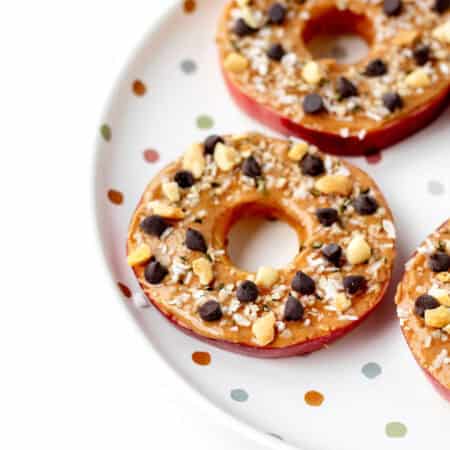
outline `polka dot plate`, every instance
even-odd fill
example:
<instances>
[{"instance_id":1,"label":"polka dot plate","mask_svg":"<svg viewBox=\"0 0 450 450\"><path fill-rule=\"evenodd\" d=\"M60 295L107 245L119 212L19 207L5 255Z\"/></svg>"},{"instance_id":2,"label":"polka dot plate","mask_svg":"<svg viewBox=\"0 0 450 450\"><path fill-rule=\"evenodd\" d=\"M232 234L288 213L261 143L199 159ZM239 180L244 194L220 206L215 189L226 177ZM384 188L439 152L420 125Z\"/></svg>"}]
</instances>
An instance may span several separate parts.
<instances>
[{"instance_id":1,"label":"polka dot plate","mask_svg":"<svg viewBox=\"0 0 450 450\"><path fill-rule=\"evenodd\" d=\"M95 187L98 227L108 266L117 285L118 294L155 349L191 388L208 401L213 409L237 428L273 448L291 447L307 450L377 450L381 448L401 450L439 446L448 441L449 433L443 419L449 417L450 406L437 396L413 360L400 333L393 304L394 284L380 309L355 331L327 349L305 357L276 360L258 360L221 351L182 334L161 318L154 308L149 307L125 261L125 240L129 220L143 190L153 175L182 152L190 142L203 139L210 133L237 133L250 130L270 132L238 111L228 96L219 71L214 40L215 28L223 0L190 0L178 4L148 33L120 76L98 129ZM396 217L398 230L399 257L394 283L400 278L402 264L424 237L450 216L450 126L450 109L438 119L426 129L383 153L351 160L375 178L384 191Z\"/></svg>"}]
</instances>

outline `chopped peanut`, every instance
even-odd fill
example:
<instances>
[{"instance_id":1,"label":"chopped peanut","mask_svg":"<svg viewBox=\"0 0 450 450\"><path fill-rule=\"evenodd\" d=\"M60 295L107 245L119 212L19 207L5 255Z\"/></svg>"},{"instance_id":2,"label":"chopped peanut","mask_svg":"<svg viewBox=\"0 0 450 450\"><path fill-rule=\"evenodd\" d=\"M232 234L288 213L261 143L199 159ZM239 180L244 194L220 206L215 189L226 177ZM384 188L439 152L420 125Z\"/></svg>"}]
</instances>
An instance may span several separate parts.
<instances>
[{"instance_id":1,"label":"chopped peanut","mask_svg":"<svg viewBox=\"0 0 450 450\"><path fill-rule=\"evenodd\" d=\"M437 273L436 277L438 280L444 283L450 283L450 273L448 272L442 272L438 274Z\"/></svg>"},{"instance_id":2,"label":"chopped peanut","mask_svg":"<svg viewBox=\"0 0 450 450\"><path fill-rule=\"evenodd\" d=\"M243 5L242 7L241 5L242 16L243 20L251 27L255 29L258 28L259 23L258 22L255 17L251 9L248 5Z\"/></svg>"},{"instance_id":3,"label":"chopped peanut","mask_svg":"<svg viewBox=\"0 0 450 450\"><path fill-rule=\"evenodd\" d=\"M450 335L450 324L446 326L443 328L443 331Z\"/></svg>"},{"instance_id":4,"label":"chopped peanut","mask_svg":"<svg viewBox=\"0 0 450 450\"><path fill-rule=\"evenodd\" d=\"M406 85L413 88L421 88L429 86L431 84L431 80L427 73L425 72L423 68L418 68L408 75L405 80Z\"/></svg>"},{"instance_id":5,"label":"chopped peanut","mask_svg":"<svg viewBox=\"0 0 450 450\"><path fill-rule=\"evenodd\" d=\"M298 142L300 143L295 143L290 149L288 153L288 158L293 161L301 161L306 154L308 150L309 146L306 142Z\"/></svg>"},{"instance_id":6,"label":"chopped peanut","mask_svg":"<svg viewBox=\"0 0 450 450\"><path fill-rule=\"evenodd\" d=\"M180 200L180 192L178 184L175 182L167 182L162 184L162 190L167 199L172 202L176 202Z\"/></svg>"},{"instance_id":7,"label":"chopped peanut","mask_svg":"<svg viewBox=\"0 0 450 450\"><path fill-rule=\"evenodd\" d=\"M447 21L447 22L443 24L436 28L433 32L433 36L437 39L444 43L450 44L450 20Z\"/></svg>"},{"instance_id":8,"label":"chopped peanut","mask_svg":"<svg viewBox=\"0 0 450 450\"><path fill-rule=\"evenodd\" d=\"M258 270L256 277L256 284L268 289L269 288L278 281L279 277L279 274L277 270L270 267L261 266Z\"/></svg>"},{"instance_id":9,"label":"chopped peanut","mask_svg":"<svg viewBox=\"0 0 450 450\"><path fill-rule=\"evenodd\" d=\"M231 53L224 59L224 66L227 71L234 73L241 73L247 69L249 65L249 61L243 56L237 53Z\"/></svg>"},{"instance_id":10,"label":"chopped peanut","mask_svg":"<svg viewBox=\"0 0 450 450\"><path fill-rule=\"evenodd\" d=\"M211 261L204 257L202 257L193 261L192 265L193 273L198 276L199 280L202 285L209 285L214 278L212 265Z\"/></svg>"},{"instance_id":11,"label":"chopped peanut","mask_svg":"<svg viewBox=\"0 0 450 450\"><path fill-rule=\"evenodd\" d=\"M359 264L365 262L370 258L371 254L371 249L369 245L363 236L359 235L354 237L347 247L346 256L348 261L352 264Z\"/></svg>"},{"instance_id":12,"label":"chopped peanut","mask_svg":"<svg viewBox=\"0 0 450 450\"><path fill-rule=\"evenodd\" d=\"M352 192L353 186L351 179L347 176L341 175L325 175L317 181L315 185L316 189L323 193L328 194L336 194L340 195L347 196Z\"/></svg>"},{"instance_id":13,"label":"chopped peanut","mask_svg":"<svg viewBox=\"0 0 450 450\"><path fill-rule=\"evenodd\" d=\"M132 267L138 265L142 264L150 260L151 256L151 252L150 247L146 244L144 243L140 245L137 248L130 252L127 258L127 261L128 265Z\"/></svg>"},{"instance_id":14,"label":"chopped peanut","mask_svg":"<svg viewBox=\"0 0 450 450\"><path fill-rule=\"evenodd\" d=\"M241 160L241 156L237 150L231 146L227 146L221 143L218 143L215 148L214 155L214 159L219 168L224 171L227 172L233 169Z\"/></svg>"},{"instance_id":15,"label":"chopped peanut","mask_svg":"<svg viewBox=\"0 0 450 450\"><path fill-rule=\"evenodd\" d=\"M195 143L188 148L183 157L182 165L185 170L192 172L193 176L197 179L201 177L205 169L206 164L203 151L203 147L200 143Z\"/></svg>"},{"instance_id":16,"label":"chopped peanut","mask_svg":"<svg viewBox=\"0 0 450 450\"><path fill-rule=\"evenodd\" d=\"M274 330L275 322L275 316L273 312L269 312L269 313L259 318L253 323L252 330L254 336L257 344L260 346L264 346L270 343L274 340L275 334L275 328Z\"/></svg>"},{"instance_id":17,"label":"chopped peanut","mask_svg":"<svg viewBox=\"0 0 450 450\"><path fill-rule=\"evenodd\" d=\"M159 201L153 201L149 203L149 205L155 215L158 215L164 218L175 219L184 219L184 213L182 209L178 207L171 206Z\"/></svg>"},{"instance_id":18,"label":"chopped peanut","mask_svg":"<svg viewBox=\"0 0 450 450\"><path fill-rule=\"evenodd\" d=\"M400 30L394 38L393 41L394 44L400 46L408 46L412 44L417 38L419 33L415 30Z\"/></svg>"},{"instance_id":19,"label":"chopped peanut","mask_svg":"<svg viewBox=\"0 0 450 450\"><path fill-rule=\"evenodd\" d=\"M334 301L334 305L338 311L342 313L349 309L352 305L352 303L350 299L343 293L338 293Z\"/></svg>"},{"instance_id":20,"label":"chopped peanut","mask_svg":"<svg viewBox=\"0 0 450 450\"><path fill-rule=\"evenodd\" d=\"M450 324L450 308L444 306L440 306L434 309L429 309L425 311L425 325L435 328L441 328L445 327Z\"/></svg>"},{"instance_id":21,"label":"chopped peanut","mask_svg":"<svg viewBox=\"0 0 450 450\"><path fill-rule=\"evenodd\" d=\"M310 61L303 67L302 74L303 79L309 84L316 85L320 82L323 77L323 74L320 65L314 61Z\"/></svg>"}]
</instances>

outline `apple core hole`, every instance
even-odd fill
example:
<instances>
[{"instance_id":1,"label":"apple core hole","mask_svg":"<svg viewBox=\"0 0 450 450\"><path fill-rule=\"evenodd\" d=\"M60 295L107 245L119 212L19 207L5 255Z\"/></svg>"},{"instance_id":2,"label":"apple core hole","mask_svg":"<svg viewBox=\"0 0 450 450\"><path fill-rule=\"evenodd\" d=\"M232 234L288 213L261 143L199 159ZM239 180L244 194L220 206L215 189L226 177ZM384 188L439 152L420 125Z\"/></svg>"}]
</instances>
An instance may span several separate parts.
<instances>
[{"instance_id":1,"label":"apple core hole","mask_svg":"<svg viewBox=\"0 0 450 450\"><path fill-rule=\"evenodd\" d=\"M260 266L268 266L279 269L288 265L295 257L298 253L299 247L299 239L297 233L289 224L275 216L252 215L240 217L231 227L228 234L228 247L227 252L234 265L248 272L256 272Z\"/></svg>"},{"instance_id":2,"label":"apple core hole","mask_svg":"<svg viewBox=\"0 0 450 450\"><path fill-rule=\"evenodd\" d=\"M325 59L332 59L338 64L345 65L357 63L366 57L372 45L374 38L374 29L372 21L365 14L357 14L348 10L341 11L337 9L330 9L321 12L310 18L303 29L302 38L308 51L314 60Z\"/></svg>"}]
</instances>

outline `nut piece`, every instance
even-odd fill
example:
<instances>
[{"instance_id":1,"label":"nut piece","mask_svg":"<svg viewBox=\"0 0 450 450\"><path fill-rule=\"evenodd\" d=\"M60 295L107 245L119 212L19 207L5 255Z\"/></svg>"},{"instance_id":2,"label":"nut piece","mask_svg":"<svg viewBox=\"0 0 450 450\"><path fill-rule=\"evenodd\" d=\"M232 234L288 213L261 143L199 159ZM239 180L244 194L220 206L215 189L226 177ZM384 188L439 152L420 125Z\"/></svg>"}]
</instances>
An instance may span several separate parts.
<instances>
[{"instance_id":1,"label":"nut piece","mask_svg":"<svg viewBox=\"0 0 450 450\"><path fill-rule=\"evenodd\" d=\"M440 281L444 283L450 283L450 273L448 272L441 272L436 275L436 278Z\"/></svg>"},{"instance_id":2,"label":"nut piece","mask_svg":"<svg viewBox=\"0 0 450 450\"><path fill-rule=\"evenodd\" d=\"M433 37L434 37L444 43L450 44L450 20L438 27L433 31Z\"/></svg>"},{"instance_id":3,"label":"nut piece","mask_svg":"<svg viewBox=\"0 0 450 450\"><path fill-rule=\"evenodd\" d=\"M206 164L203 152L203 147L200 143L195 143L188 148L183 157L182 165L183 169L192 172L193 176L197 179L201 177L205 169Z\"/></svg>"},{"instance_id":4,"label":"nut piece","mask_svg":"<svg viewBox=\"0 0 450 450\"><path fill-rule=\"evenodd\" d=\"M441 305L450 307L450 295L445 289L433 288L429 290L428 294L435 298L437 300L438 300Z\"/></svg>"},{"instance_id":5,"label":"nut piece","mask_svg":"<svg viewBox=\"0 0 450 450\"><path fill-rule=\"evenodd\" d=\"M309 84L316 85L320 82L323 77L323 74L321 68L318 63L314 61L310 61L303 67L302 72L302 76L305 81Z\"/></svg>"},{"instance_id":6,"label":"nut piece","mask_svg":"<svg viewBox=\"0 0 450 450\"><path fill-rule=\"evenodd\" d=\"M241 8L241 16L244 21L251 27L255 29L258 28L259 23L258 22L255 17L251 9L248 5L242 5Z\"/></svg>"},{"instance_id":7,"label":"nut piece","mask_svg":"<svg viewBox=\"0 0 450 450\"><path fill-rule=\"evenodd\" d=\"M425 310L425 325L435 328L441 328L445 327L450 324L450 308L443 306L439 306L438 308Z\"/></svg>"},{"instance_id":8,"label":"nut piece","mask_svg":"<svg viewBox=\"0 0 450 450\"><path fill-rule=\"evenodd\" d=\"M150 260L151 256L151 252L150 247L146 244L144 243L140 245L137 248L130 252L130 253L127 258L127 261L128 265L132 267L138 265L142 264Z\"/></svg>"},{"instance_id":9,"label":"nut piece","mask_svg":"<svg viewBox=\"0 0 450 450\"><path fill-rule=\"evenodd\" d=\"M421 68L418 68L408 75L405 80L406 85L413 88L421 88L429 86L431 84L431 80L427 73Z\"/></svg>"},{"instance_id":10,"label":"nut piece","mask_svg":"<svg viewBox=\"0 0 450 450\"><path fill-rule=\"evenodd\" d=\"M303 158L306 154L308 150L309 146L306 142L301 142L293 144L288 153L288 158L293 161L297 162L303 159Z\"/></svg>"},{"instance_id":11,"label":"nut piece","mask_svg":"<svg viewBox=\"0 0 450 450\"><path fill-rule=\"evenodd\" d=\"M275 322L275 316L273 312L271 312L259 318L253 323L252 330L254 336L257 344L260 346L264 346L270 343L274 340L275 334L275 328L274 330Z\"/></svg>"},{"instance_id":12,"label":"nut piece","mask_svg":"<svg viewBox=\"0 0 450 450\"><path fill-rule=\"evenodd\" d=\"M249 65L248 60L243 56L237 53L232 52L226 57L224 61L224 68L228 71L234 73L241 73L247 69Z\"/></svg>"},{"instance_id":13,"label":"nut piece","mask_svg":"<svg viewBox=\"0 0 450 450\"><path fill-rule=\"evenodd\" d=\"M342 175L325 175L317 181L315 185L316 189L323 193L328 194L336 194L340 195L347 196L352 192L353 185L351 180L348 176Z\"/></svg>"},{"instance_id":14,"label":"nut piece","mask_svg":"<svg viewBox=\"0 0 450 450\"><path fill-rule=\"evenodd\" d=\"M334 305L339 312L342 313L349 309L352 305L352 303L350 299L343 293L338 293L334 301Z\"/></svg>"},{"instance_id":15,"label":"nut piece","mask_svg":"<svg viewBox=\"0 0 450 450\"><path fill-rule=\"evenodd\" d=\"M201 257L193 261L192 265L193 273L198 276L199 280L202 285L209 285L214 278L212 264L207 258Z\"/></svg>"},{"instance_id":16,"label":"nut piece","mask_svg":"<svg viewBox=\"0 0 450 450\"><path fill-rule=\"evenodd\" d=\"M443 331L450 335L450 324L446 326L443 328Z\"/></svg>"},{"instance_id":17,"label":"nut piece","mask_svg":"<svg viewBox=\"0 0 450 450\"><path fill-rule=\"evenodd\" d=\"M241 161L241 156L237 150L230 146L227 146L221 143L218 143L215 148L214 155L214 159L216 163L220 169L226 172L231 170Z\"/></svg>"},{"instance_id":18,"label":"nut piece","mask_svg":"<svg viewBox=\"0 0 450 450\"><path fill-rule=\"evenodd\" d=\"M176 202L180 200L180 192L178 184L175 182L166 182L162 184L162 190L167 199L172 202Z\"/></svg>"},{"instance_id":19,"label":"nut piece","mask_svg":"<svg viewBox=\"0 0 450 450\"><path fill-rule=\"evenodd\" d=\"M349 263L356 265L365 262L370 258L371 254L371 249L369 245L363 236L359 235L355 236L349 244L346 251L346 256Z\"/></svg>"},{"instance_id":20,"label":"nut piece","mask_svg":"<svg viewBox=\"0 0 450 450\"><path fill-rule=\"evenodd\" d=\"M258 269L258 271L256 277L256 284L268 289L269 288L275 283L277 282L279 278L279 274L277 270L270 267L263 266Z\"/></svg>"},{"instance_id":21,"label":"nut piece","mask_svg":"<svg viewBox=\"0 0 450 450\"><path fill-rule=\"evenodd\" d=\"M417 38L418 36L418 32L414 30L400 30L394 38L393 41L394 44L400 46L408 46L412 44Z\"/></svg>"},{"instance_id":22,"label":"nut piece","mask_svg":"<svg viewBox=\"0 0 450 450\"><path fill-rule=\"evenodd\" d=\"M168 205L159 201L151 201L149 205L153 213L160 216L164 218L175 219L184 219L184 213L181 208Z\"/></svg>"}]
</instances>

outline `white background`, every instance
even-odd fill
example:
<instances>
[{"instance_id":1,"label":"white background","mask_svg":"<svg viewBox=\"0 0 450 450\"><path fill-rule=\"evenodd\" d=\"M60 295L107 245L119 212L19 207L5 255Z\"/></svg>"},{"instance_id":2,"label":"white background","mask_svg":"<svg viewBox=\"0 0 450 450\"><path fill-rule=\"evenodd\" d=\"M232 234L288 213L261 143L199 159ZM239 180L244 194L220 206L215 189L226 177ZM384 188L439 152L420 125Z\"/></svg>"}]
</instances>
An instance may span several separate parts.
<instances>
[{"instance_id":1,"label":"white background","mask_svg":"<svg viewBox=\"0 0 450 450\"><path fill-rule=\"evenodd\" d=\"M0 17L0 118L1 124L0 209L0 448L5 450L26 449L154 449L187 448L222 450L232 448L255 449L259 447L212 420L208 413L195 406L175 377L161 364L124 310L111 283L106 279L93 225L91 185L93 146L102 110L112 85L132 49L158 16L175 1L164 0L16 1L3 2Z\"/></svg>"}]
</instances>

